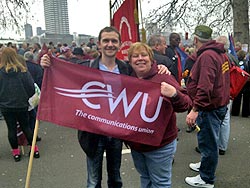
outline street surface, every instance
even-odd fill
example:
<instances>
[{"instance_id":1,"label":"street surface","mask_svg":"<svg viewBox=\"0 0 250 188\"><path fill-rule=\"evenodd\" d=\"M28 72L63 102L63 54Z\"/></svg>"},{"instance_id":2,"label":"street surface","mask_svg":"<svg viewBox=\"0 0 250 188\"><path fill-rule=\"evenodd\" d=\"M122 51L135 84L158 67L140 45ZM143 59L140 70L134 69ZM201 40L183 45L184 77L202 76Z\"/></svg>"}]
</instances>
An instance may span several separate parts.
<instances>
[{"instance_id":1,"label":"street surface","mask_svg":"<svg viewBox=\"0 0 250 188\"><path fill-rule=\"evenodd\" d=\"M78 144L77 137L77 131L73 129L59 126L45 122L40 122L38 135L42 137L42 141L37 143L39 147L41 158L33 160L33 166L30 181L30 188L86 188L86 168L85 155ZM231 132L229 148L225 155L220 157L216 175L217 179L215 185L216 188L250 188L250 182L250 118L232 117L231 124ZM20 162L15 162L11 154L11 149L7 139L7 129L4 120L0 120L0 188L24 188L27 172L29 160L28 154L30 149L26 146L24 147L25 153ZM183 179L187 176L194 176L198 174L187 167L190 162L198 162L201 156L193 150L197 144L196 133L186 133L186 128L185 121L186 113L177 114L178 126L181 130L179 134L179 138L177 151L173 167L172 188L192 188L185 183ZM134 167L130 152L124 146L122 161L121 174L123 181L124 188L140 188L139 176ZM104 157L103 178L103 188L107 188L106 181L106 166Z\"/></svg>"}]
</instances>

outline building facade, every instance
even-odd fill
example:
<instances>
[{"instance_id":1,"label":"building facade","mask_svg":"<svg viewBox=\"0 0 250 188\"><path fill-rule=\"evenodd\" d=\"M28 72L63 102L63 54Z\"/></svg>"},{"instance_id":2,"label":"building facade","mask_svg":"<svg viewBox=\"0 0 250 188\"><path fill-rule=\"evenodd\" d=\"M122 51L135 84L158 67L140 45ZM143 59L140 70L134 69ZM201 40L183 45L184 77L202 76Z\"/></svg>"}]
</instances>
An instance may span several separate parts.
<instances>
[{"instance_id":1,"label":"building facade","mask_svg":"<svg viewBox=\"0 0 250 188\"><path fill-rule=\"evenodd\" d=\"M32 25L27 23L24 25L25 33L25 39L28 39L34 36L33 35Z\"/></svg>"},{"instance_id":2,"label":"building facade","mask_svg":"<svg viewBox=\"0 0 250 188\"><path fill-rule=\"evenodd\" d=\"M68 7L67 0L43 0L44 4L45 24L46 29L46 33L51 34L69 34L69 24L68 11Z\"/></svg>"}]
</instances>

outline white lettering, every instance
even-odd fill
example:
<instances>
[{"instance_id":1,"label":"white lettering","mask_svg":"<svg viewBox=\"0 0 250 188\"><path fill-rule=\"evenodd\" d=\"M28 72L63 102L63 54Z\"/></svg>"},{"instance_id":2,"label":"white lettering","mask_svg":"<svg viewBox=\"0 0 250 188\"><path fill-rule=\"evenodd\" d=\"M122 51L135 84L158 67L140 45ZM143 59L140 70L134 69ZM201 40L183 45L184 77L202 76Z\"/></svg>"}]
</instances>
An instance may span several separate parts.
<instances>
[{"instance_id":1,"label":"white lettering","mask_svg":"<svg viewBox=\"0 0 250 188\"><path fill-rule=\"evenodd\" d=\"M128 104L126 92L126 88L124 88L117 98L118 99L114 100L111 98L107 99L109 100L110 112L112 114L122 99L123 105L125 116L126 118L130 112L133 108L141 96L142 94L142 92L138 92L129 105ZM112 93L112 89L111 86L107 85L107 90L111 93ZM108 95L110 95L109 93Z\"/></svg>"},{"instance_id":2,"label":"white lettering","mask_svg":"<svg viewBox=\"0 0 250 188\"><path fill-rule=\"evenodd\" d=\"M146 117L145 110L146 112L146 107L148 96L148 94L146 93L144 93L141 107L140 112L140 114L143 120L150 123L156 120L159 115L162 104L163 99L164 98L160 97L159 98L156 110L154 116L151 118Z\"/></svg>"}]
</instances>

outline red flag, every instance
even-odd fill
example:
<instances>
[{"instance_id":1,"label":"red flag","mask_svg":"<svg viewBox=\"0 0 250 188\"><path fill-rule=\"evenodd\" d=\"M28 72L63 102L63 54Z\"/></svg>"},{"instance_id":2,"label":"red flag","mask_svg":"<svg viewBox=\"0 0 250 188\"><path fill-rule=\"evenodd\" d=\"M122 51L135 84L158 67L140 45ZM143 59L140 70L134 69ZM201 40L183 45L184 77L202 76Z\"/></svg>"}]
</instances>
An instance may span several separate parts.
<instances>
[{"instance_id":1,"label":"red flag","mask_svg":"<svg viewBox=\"0 0 250 188\"><path fill-rule=\"evenodd\" d=\"M120 50L117 55L117 59L127 60L127 51L131 44L132 43L137 42L139 37L138 36L138 17L137 13L136 0L125 0L116 12L114 13L112 21L112 26L113 26L118 29L121 34L121 38L122 44Z\"/></svg>"},{"instance_id":2,"label":"red flag","mask_svg":"<svg viewBox=\"0 0 250 188\"><path fill-rule=\"evenodd\" d=\"M166 122L162 120L166 113L165 108L161 108L163 98L160 93L160 84L131 77L103 71L75 64L68 63L55 57L51 57L52 62L52 66L46 69L43 82L39 106L38 115L38 120L48 121L60 125L90 132L118 138L120 139L158 146L162 139L166 126Z\"/></svg>"}]
</instances>

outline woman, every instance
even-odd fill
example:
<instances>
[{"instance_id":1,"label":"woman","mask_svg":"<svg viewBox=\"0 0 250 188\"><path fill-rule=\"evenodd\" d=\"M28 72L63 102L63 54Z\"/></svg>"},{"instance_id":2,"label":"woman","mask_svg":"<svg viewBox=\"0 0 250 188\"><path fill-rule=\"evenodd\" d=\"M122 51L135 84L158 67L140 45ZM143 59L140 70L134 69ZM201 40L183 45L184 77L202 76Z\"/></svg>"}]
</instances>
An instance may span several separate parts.
<instances>
[{"instance_id":1,"label":"woman","mask_svg":"<svg viewBox=\"0 0 250 188\"><path fill-rule=\"evenodd\" d=\"M19 122L20 126L28 141L29 145L32 145L33 134L29 126L28 106L29 106L28 100L35 92L34 83L32 78L26 67L18 60L16 51L14 49L7 47L2 50L0 65L0 109L3 115L7 125L8 129L8 137L12 150L12 154L16 162L21 160L20 151L18 147L17 130L17 122ZM35 146L35 152L34 157L39 158L38 146Z\"/></svg>"},{"instance_id":2,"label":"woman","mask_svg":"<svg viewBox=\"0 0 250 188\"><path fill-rule=\"evenodd\" d=\"M164 74L157 74L157 68L156 64L153 59L153 53L150 47L143 43L139 42L132 44L128 52L129 63L133 69L133 75L138 78L153 81L151 82L161 83L161 94L165 97L161 109L166 115L164 118L165 123L165 132L161 143L158 147L138 143L128 142L127 143L130 147L135 167L140 174L142 188L158 187L167 188L171 187L171 179L172 163L174 155L176 151L177 143L176 139L177 135L176 117L175 112L183 112L187 110L191 105L191 100L184 89L180 87L179 83L175 79L173 76Z\"/></svg>"}]
</instances>

